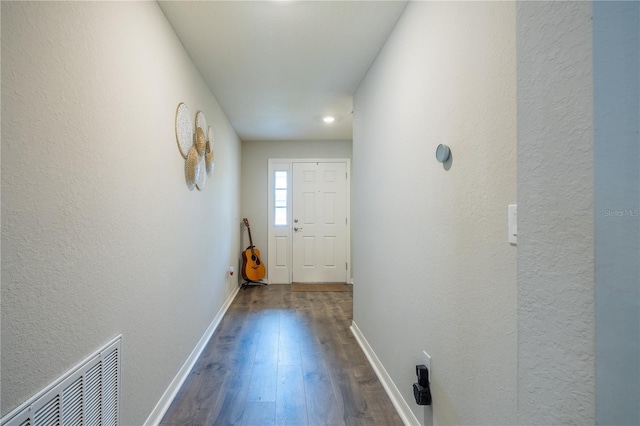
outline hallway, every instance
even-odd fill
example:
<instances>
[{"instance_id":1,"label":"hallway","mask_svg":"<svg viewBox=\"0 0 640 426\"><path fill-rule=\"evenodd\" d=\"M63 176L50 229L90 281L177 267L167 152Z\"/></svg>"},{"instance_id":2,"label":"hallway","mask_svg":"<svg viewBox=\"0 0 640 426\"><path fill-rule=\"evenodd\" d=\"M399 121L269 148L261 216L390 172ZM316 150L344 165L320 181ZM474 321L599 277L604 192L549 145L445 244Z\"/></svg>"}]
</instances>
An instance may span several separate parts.
<instances>
[{"instance_id":1,"label":"hallway","mask_svg":"<svg viewBox=\"0 0 640 426\"><path fill-rule=\"evenodd\" d=\"M204 425L231 424L254 425L314 424L351 425L402 425L401 421L385 392L349 329L352 321L352 288L347 292L292 292L289 285L270 285L259 287L251 287L239 292L212 338L162 421L160 425Z\"/></svg>"},{"instance_id":2,"label":"hallway","mask_svg":"<svg viewBox=\"0 0 640 426\"><path fill-rule=\"evenodd\" d=\"M640 2L453 1L309 2L160 1L156 2L2 2L2 116L1 301L0 426L22 414L35 417L32 401L121 336L122 348L118 395L119 425L254 423L398 423L398 419L348 329L352 324L403 422L417 425L640 424L640 142ZM345 268L354 293L325 294L290 293L267 271L270 287L246 290L239 296L216 335L214 331L236 295L238 281L230 274L244 248L242 218L249 217L265 266L282 265L294 256L286 243L269 253L269 229L277 195L267 187L277 169L269 170L269 158L283 164L303 159L349 159L349 259ZM432 407L416 406L411 385L426 351L432 362ZM207 169L206 148L190 146L175 130L196 131L199 122L215 155L215 167L199 185L192 185L195 169ZM435 156L440 144L449 147L450 158L441 164ZM192 375L190 370L212 335L210 348ZM282 229L293 235L294 216ZM385 29L374 39L365 29ZM167 413L182 383L188 383ZM285 99L291 113L277 107ZM250 122L247 108L259 113Z\"/></svg>"}]
</instances>

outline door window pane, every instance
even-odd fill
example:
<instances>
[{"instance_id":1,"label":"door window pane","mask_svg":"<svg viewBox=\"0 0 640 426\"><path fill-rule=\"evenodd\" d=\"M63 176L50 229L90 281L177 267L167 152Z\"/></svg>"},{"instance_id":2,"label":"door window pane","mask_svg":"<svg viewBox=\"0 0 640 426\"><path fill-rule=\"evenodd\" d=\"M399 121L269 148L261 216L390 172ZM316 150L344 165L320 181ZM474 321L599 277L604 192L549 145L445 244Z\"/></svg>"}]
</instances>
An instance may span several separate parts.
<instances>
[{"instance_id":1,"label":"door window pane","mask_svg":"<svg viewBox=\"0 0 640 426\"><path fill-rule=\"evenodd\" d=\"M275 210L274 219L274 226L287 226L287 211L288 207L287 202L288 197L287 182L287 171L275 171L275 175L274 201Z\"/></svg>"},{"instance_id":2,"label":"door window pane","mask_svg":"<svg viewBox=\"0 0 640 426\"><path fill-rule=\"evenodd\" d=\"M286 208L287 204L287 190L285 189L276 189L275 192L275 206L278 207L282 207Z\"/></svg>"},{"instance_id":3,"label":"door window pane","mask_svg":"<svg viewBox=\"0 0 640 426\"><path fill-rule=\"evenodd\" d=\"M286 208L276 208L275 211L275 225L278 226L287 226Z\"/></svg>"},{"instance_id":4,"label":"door window pane","mask_svg":"<svg viewBox=\"0 0 640 426\"><path fill-rule=\"evenodd\" d=\"M275 188L278 189L287 189L287 172L285 171L276 171L275 174Z\"/></svg>"}]
</instances>

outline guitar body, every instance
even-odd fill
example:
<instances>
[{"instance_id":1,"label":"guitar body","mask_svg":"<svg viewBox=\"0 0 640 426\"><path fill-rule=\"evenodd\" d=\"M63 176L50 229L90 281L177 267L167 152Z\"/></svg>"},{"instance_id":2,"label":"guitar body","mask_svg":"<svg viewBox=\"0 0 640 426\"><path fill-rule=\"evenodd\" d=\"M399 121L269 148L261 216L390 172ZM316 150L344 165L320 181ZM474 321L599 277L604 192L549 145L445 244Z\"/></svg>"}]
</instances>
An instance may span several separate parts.
<instances>
[{"instance_id":1,"label":"guitar body","mask_svg":"<svg viewBox=\"0 0 640 426\"><path fill-rule=\"evenodd\" d=\"M266 270L264 264L260 258L260 251L253 245L249 223L248 219L244 218L243 221L248 230L250 245L242 254L243 262L241 274L244 280L251 282L255 282L264 278L266 274Z\"/></svg>"},{"instance_id":2,"label":"guitar body","mask_svg":"<svg viewBox=\"0 0 640 426\"><path fill-rule=\"evenodd\" d=\"M243 263L242 269L241 273L243 278L248 281L258 281L264 278L266 274L264 263L260 260L260 251L257 249L251 246L242 253Z\"/></svg>"}]
</instances>

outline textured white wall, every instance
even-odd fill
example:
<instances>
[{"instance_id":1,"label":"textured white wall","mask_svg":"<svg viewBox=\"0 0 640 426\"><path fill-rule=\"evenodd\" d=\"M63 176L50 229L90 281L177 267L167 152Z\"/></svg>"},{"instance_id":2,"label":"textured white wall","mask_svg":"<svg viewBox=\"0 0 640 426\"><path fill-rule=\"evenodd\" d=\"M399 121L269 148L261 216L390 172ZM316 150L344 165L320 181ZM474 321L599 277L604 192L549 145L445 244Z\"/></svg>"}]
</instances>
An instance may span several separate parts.
<instances>
[{"instance_id":1,"label":"textured white wall","mask_svg":"<svg viewBox=\"0 0 640 426\"><path fill-rule=\"evenodd\" d=\"M226 268L238 254L240 141L155 2L2 2L2 390L2 415L11 410L119 333L123 333L122 425L142 424L235 286L226 280ZM196 111L202 110L214 128L217 165L203 192L187 190L184 177L184 162L176 146L174 124L176 107L181 100L187 103L194 119Z\"/></svg>"},{"instance_id":2,"label":"textured white wall","mask_svg":"<svg viewBox=\"0 0 640 426\"><path fill-rule=\"evenodd\" d=\"M273 158L285 159L290 158L298 159L307 158L352 158L352 142L339 140L321 141L306 140L308 141L242 141L242 215L249 218L254 243L261 251L261 258L268 266L268 255L267 251L268 239L268 159ZM245 233L243 250L248 244L248 238Z\"/></svg>"},{"instance_id":3,"label":"textured white wall","mask_svg":"<svg viewBox=\"0 0 640 426\"><path fill-rule=\"evenodd\" d=\"M591 2L517 2L518 117L518 263L519 421L528 424L595 424L594 341L594 251L593 96Z\"/></svg>"},{"instance_id":4,"label":"textured white wall","mask_svg":"<svg viewBox=\"0 0 640 426\"><path fill-rule=\"evenodd\" d=\"M513 3L490 2L411 2L355 95L353 158L353 228L354 320L417 417L423 424L512 424L516 422L517 360L516 248L507 243L507 205L516 201L516 94L515 7ZM432 409L414 405L412 391L416 364L422 363L422 350L427 350L432 358ZM451 146L453 160L444 166L435 160L436 146L442 142Z\"/></svg>"}]
</instances>

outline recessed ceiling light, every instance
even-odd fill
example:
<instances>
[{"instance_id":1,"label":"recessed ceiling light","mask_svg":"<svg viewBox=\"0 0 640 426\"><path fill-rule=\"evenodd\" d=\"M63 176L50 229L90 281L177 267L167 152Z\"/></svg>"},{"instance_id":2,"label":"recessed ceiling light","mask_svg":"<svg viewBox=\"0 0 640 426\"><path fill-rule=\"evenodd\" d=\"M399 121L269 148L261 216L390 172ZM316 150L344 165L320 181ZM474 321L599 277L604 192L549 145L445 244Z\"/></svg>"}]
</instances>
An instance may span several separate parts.
<instances>
[{"instance_id":1,"label":"recessed ceiling light","mask_svg":"<svg viewBox=\"0 0 640 426\"><path fill-rule=\"evenodd\" d=\"M325 116L323 119L324 122L327 123L333 123L335 120L336 119L332 116Z\"/></svg>"}]
</instances>

